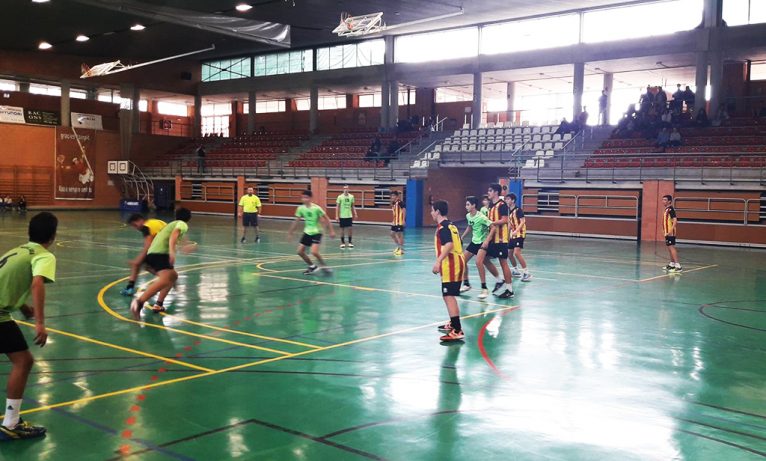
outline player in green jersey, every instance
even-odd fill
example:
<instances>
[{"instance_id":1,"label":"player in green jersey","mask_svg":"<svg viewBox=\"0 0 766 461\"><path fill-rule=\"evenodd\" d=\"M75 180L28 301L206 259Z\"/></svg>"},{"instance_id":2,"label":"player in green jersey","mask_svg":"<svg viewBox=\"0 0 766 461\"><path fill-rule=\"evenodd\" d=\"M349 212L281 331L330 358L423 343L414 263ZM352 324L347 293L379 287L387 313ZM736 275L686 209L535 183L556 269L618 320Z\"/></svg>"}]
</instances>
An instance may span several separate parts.
<instances>
[{"instance_id":1,"label":"player in green jersey","mask_svg":"<svg viewBox=\"0 0 766 461\"><path fill-rule=\"evenodd\" d=\"M353 220L358 218L357 211L355 205L355 199L354 195L350 194L348 185L344 185L342 194L337 197L336 202L336 219L339 223L341 238L341 243L340 248L343 249L347 248L351 249L355 248L352 241L353 235ZM348 244L345 243L346 234L348 237Z\"/></svg>"},{"instance_id":2,"label":"player in green jersey","mask_svg":"<svg viewBox=\"0 0 766 461\"><path fill-rule=\"evenodd\" d=\"M295 218L288 232L288 239L291 239L294 232L300 220L304 220L304 231L298 247L297 253L306 263L308 267L304 274L305 275L311 274L321 269L324 273L329 273L332 271L326 265L319 251L322 238L322 230L321 226L328 230L331 238L335 237L332 223L322 208L312 202L313 194L309 189L302 192L302 204L297 209L295 213ZM313 264L312 260L306 253L306 248L310 248L312 256L316 259L319 265Z\"/></svg>"},{"instance_id":3,"label":"player in green jersey","mask_svg":"<svg viewBox=\"0 0 766 461\"><path fill-rule=\"evenodd\" d=\"M471 231L471 243L465 248L464 253L466 264L466 269L461 292L465 292L471 289L468 273L468 268L467 263L476 255L476 264L480 279L481 285L481 292L477 298L482 299L487 298L489 293L486 283L486 278L485 267L498 280L499 274L496 268L489 259L486 258L486 250L481 249L482 244L489 234L490 227L492 223L486 215L479 211L477 211L478 199L473 196L466 197L466 209L467 213L466 218L468 226L462 235L461 240Z\"/></svg>"}]
</instances>

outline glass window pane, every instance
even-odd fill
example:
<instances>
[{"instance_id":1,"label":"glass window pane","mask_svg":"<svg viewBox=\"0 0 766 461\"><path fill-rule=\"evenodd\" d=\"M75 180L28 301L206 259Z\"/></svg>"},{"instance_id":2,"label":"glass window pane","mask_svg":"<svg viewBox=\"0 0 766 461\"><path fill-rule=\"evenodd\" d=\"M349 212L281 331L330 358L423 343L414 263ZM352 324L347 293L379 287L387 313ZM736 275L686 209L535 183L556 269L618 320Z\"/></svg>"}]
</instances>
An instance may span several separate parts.
<instances>
[{"instance_id":1,"label":"glass window pane","mask_svg":"<svg viewBox=\"0 0 766 461\"><path fill-rule=\"evenodd\" d=\"M337 46L329 49L330 55L330 62L329 69L339 69L343 67L343 46Z\"/></svg>"},{"instance_id":2,"label":"glass window pane","mask_svg":"<svg viewBox=\"0 0 766 461\"><path fill-rule=\"evenodd\" d=\"M412 63L472 57L478 55L478 27L460 29L411 35L398 36L395 43L396 49L395 57L397 62L412 62Z\"/></svg>"},{"instance_id":3,"label":"glass window pane","mask_svg":"<svg viewBox=\"0 0 766 461\"><path fill-rule=\"evenodd\" d=\"M276 75L278 65L277 58L278 57L274 54L266 56L266 65L265 69L266 69L265 75Z\"/></svg>"},{"instance_id":4,"label":"glass window pane","mask_svg":"<svg viewBox=\"0 0 766 461\"><path fill-rule=\"evenodd\" d=\"M566 15L504 23L485 26L482 30L481 37L481 54L492 54L550 48L578 44L579 38L580 18L578 14Z\"/></svg>"},{"instance_id":5,"label":"glass window pane","mask_svg":"<svg viewBox=\"0 0 766 461\"><path fill-rule=\"evenodd\" d=\"M330 57L329 48L321 48L317 50L317 70L330 70Z\"/></svg>"},{"instance_id":6,"label":"glass window pane","mask_svg":"<svg viewBox=\"0 0 766 461\"><path fill-rule=\"evenodd\" d=\"M751 0L750 5L750 12L749 23L752 24L762 23L766 22L766 1L762 0Z\"/></svg>"},{"instance_id":7,"label":"glass window pane","mask_svg":"<svg viewBox=\"0 0 766 461\"><path fill-rule=\"evenodd\" d=\"M302 70L308 72L313 71L313 50L306 50L302 52Z\"/></svg>"},{"instance_id":8,"label":"glass window pane","mask_svg":"<svg viewBox=\"0 0 766 461\"><path fill-rule=\"evenodd\" d=\"M583 16L584 20L583 29L583 42L592 43L670 34L680 31L693 29L701 23L703 9L702 0L674 0L665 2L653 3L585 12ZM672 20L647 20L639 21L639 18L672 18Z\"/></svg>"},{"instance_id":9,"label":"glass window pane","mask_svg":"<svg viewBox=\"0 0 766 461\"><path fill-rule=\"evenodd\" d=\"M296 104L296 107L297 111L305 111L310 110L310 99L308 98L300 98L302 99L297 99L295 100Z\"/></svg>"},{"instance_id":10,"label":"glass window pane","mask_svg":"<svg viewBox=\"0 0 766 461\"><path fill-rule=\"evenodd\" d=\"M729 26L745 25L749 23L749 6L750 0L724 0L722 12L723 19L727 24Z\"/></svg>"}]
</instances>

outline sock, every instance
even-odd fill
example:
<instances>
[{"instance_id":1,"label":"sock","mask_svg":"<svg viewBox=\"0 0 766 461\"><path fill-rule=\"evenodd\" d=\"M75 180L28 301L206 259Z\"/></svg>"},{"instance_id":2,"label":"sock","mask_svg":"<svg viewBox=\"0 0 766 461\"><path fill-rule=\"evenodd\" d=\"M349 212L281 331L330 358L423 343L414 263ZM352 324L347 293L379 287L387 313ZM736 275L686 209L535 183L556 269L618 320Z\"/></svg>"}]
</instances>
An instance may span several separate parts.
<instances>
[{"instance_id":1,"label":"sock","mask_svg":"<svg viewBox=\"0 0 766 461\"><path fill-rule=\"evenodd\" d=\"M349 236L348 238L348 242L351 243L352 243L352 236Z\"/></svg>"},{"instance_id":2,"label":"sock","mask_svg":"<svg viewBox=\"0 0 766 461\"><path fill-rule=\"evenodd\" d=\"M345 244L345 237L343 236L341 236L341 240L342 244Z\"/></svg>"},{"instance_id":3,"label":"sock","mask_svg":"<svg viewBox=\"0 0 766 461\"><path fill-rule=\"evenodd\" d=\"M465 286L470 286L470 281L467 279L465 279L464 282L463 282Z\"/></svg>"},{"instance_id":4,"label":"sock","mask_svg":"<svg viewBox=\"0 0 766 461\"><path fill-rule=\"evenodd\" d=\"M7 428L12 429L18 425L20 418L19 412L22 403L22 399L6 399L6 410L3 422L3 426Z\"/></svg>"},{"instance_id":5,"label":"sock","mask_svg":"<svg viewBox=\"0 0 766 461\"><path fill-rule=\"evenodd\" d=\"M514 271L518 271L517 267L515 264L513 267L512 265L512 270Z\"/></svg>"},{"instance_id":6,"label":"sock","mask_svg":"<svg viewBox=\"0 0 766 461\"><path fill-rule=\"evenodd\" d=\"M485 283L481 283L481 288L483 289L487 289L487 284Z\"/></svg>"},{"instance_id":7,"label":"sock","mask_svg":"<svg viewBox=\"0 0 766 461\"><path fill-rule=\"evenodd\" d=\"M454 317L450 317L450 322L453 329L455 331L461 332L462 331L462 327L459 315Z\"/></svg>"},{"instance_id":8,"label":"sock","mask_svg":"<svg viewBox=\"0 0 766 461\"><path fill-rule=\"evenodd\" d=\"M523 269L522 267L522 272L525 274L529 273L528 272L528 270L525 266Z\"/></svg>"},{"instance_id":9,"label":"sock","mask_svg":"<svg viewBox=\"0 0 766 461\"><path fill-rule=\"evenodd\" d=\"M158 306L163 306L164 301L159 301L159 300L154 304Z\"/></svg>"},{"instance_id":10,"label":"sock","mask_svg":"<svg viewBox=\"0 0 766 461\"><path fill-rule=\"evenodd\" d=\"M127 285L127 289L133 289L135 286L135 281L129 281Z\"/></svg>"},{"instance_id":11,"label":"sock","mask_svg":"<svg viewBox=\"0 0 766 461\"><path fill-rule=\"evenodd\" d=\"M499 283L504 283L504 278L503 280L502 276L498 275L496 278L496 282Z\"/></svg>"},{"instance_id":12,"label":"sock","mask_svg":"<svg viewBox=\"0 0 766 461\"><path fill-rule=\"evenodd\" d=\"M513 290L512 284L506 284L505 286L505 290L510 291L511 293L515 292Z\"/></svg>"}]
</instances>

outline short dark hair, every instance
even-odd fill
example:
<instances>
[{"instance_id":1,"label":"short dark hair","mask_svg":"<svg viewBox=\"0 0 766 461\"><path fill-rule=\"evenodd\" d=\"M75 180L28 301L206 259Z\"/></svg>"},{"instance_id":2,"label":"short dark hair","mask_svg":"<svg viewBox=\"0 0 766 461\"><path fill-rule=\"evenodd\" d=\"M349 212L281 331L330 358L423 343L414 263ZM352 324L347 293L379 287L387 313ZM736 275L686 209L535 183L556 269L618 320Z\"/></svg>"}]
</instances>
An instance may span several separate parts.
<instances>
[{"instance_id":1,"label":"short dark hair","mask_svg":"<svg viewBox=\"0 0 766 461\"><path fill-rule=\"evenodd\" d=\"M663 195L663 199L664 198L671 202L673 201L673 199L672 195L666 194L668 195Z\"/></svg>"},{"instance_id":2,"label":"short dark hair","mask_svg":"<svg viewBox=\"0 0 766 461\"><path fill-rule=\"evenodd\" d=\"M301 195L311 198L313 197L313 194L311 190L304 190Z\"/></svg>"},{"instance_id":3,"label":"short dark hair","mask_svg":"<svg viewBox=\"0 0 766 461\"><path fill-rule=\"evenodd\" d=\"M475 206L479 205L478 204L478 199L474 196L469 196L467 197L466 198L466 202L467 202Z\"/></svg>"},{"instance_id":4,"label":"short dark hair","mask_svg":"<svg viewBox=\"0 0 766 461\"><path fill-rule=\"evenodd\" d=\"M442 200L438 200L434 202L433 201L432 207L434 211L438 211L442 216L447 216L448 212L448 204L446 201Z\"/></svg>"},{"instance_id":5,"label":"short dark hair","mask_svg":"<svg viewBox=\"0 0 766 461\"><path fill-rule=\"evenodd\" d=\"M482 200L489 200L489 199L488 195L484 194L483 196L482 194Z\"/></svg>"},{"instance_id":6,"label":"short dark hair","mask_svg":"<svg viewBox=\"0 0 766 461\"><path fill-rule=\"evenodd\" d=\"M489 185L488 189L490 189L494 191L499 194L502 192L502 188L500 184L498 183L493 183Z\"/></svg>"},{"instance_id":7,"label":"short dark hair","mask_svg":"<svg viewBox=\"0 0 766 461\"><path fill-rule=\"evenodd\" d=\"M140 220L144 220L146 219L142 214L138 213L134 213L129 216L130 217L126 220L127 224L131 224L136 222Z\"/></svg>"},{"instance_id":8,"label":"short dark hair","mask_svg":"<svg viewBox=\"0 0 766 461\"><path fill-rule=\"evenodd\" d=\"M396 190L392 190L394 191L391 191L391 195L396 196L400 196L400 192Z\"/></svg>"},{"instance_id":9,"label":"short dark hair","mask_svg":"<svg viewBox=\"0 0 766 461\"><path fill-rule=\"evenodd\" d=\"M36 215L30 220L28 229L29 241L40 244L45 244L52 241L55 237L57 231L58 221L57 217L49 212L41 212Z\"/></svg>"},{"instance_id":10,"label":"short dark hair","mask_svg":"<svg viewBox=\"0 0 766 461\"><path fill-rule=\"evenodd\" d=\"M517 195L516 197L515 193L510 193L506 195L506 198L513 200L515 202L517 199Z\"/></svg>"},{"instance_id":11,"label":"short dark hair","mask_svg":"<svg viewBox=\"0 0 766 461\"><path fill-rule=\"evenodd\" d=\"M175 215L176 220L187 222L191 219L192 214L190 210L186 208L181 207L176 210Z\"/></svg>"}]
</instances>

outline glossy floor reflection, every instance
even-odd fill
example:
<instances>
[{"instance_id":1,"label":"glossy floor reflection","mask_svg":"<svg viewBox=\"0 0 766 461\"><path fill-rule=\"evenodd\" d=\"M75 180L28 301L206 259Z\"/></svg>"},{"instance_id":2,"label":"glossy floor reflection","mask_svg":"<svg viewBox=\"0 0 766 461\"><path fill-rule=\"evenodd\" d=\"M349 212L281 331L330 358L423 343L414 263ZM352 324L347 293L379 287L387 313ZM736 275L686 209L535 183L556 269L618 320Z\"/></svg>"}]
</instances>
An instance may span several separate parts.
<instances>
[{"instance_id":1,"label":"glossy floor reflection","mask_svg":"<svg viewBox=\"0 0 766 461\"><path fill-rule=\"evenodd\" d=\"M119 214L62 212L58 245L59 281L48 290L50 346L35 352L38 359L25 401L26 419L49 427L47 439L0 445L0 460L314 460L753 460L766 458L766 257L763 251L679 245L686 274L664 276L665 247L632 243L529 236L525 253L535 280L527 284L516 283L515 300L480 302L476 288L461 299L467 340L463 345L440 346L436 325L446 317L436 276L431 275L433 231L409 231L406 256L393 257L386 229L359 225L354 250L341 252L333 241L323 247L336 271L332 277L305 277L285 233L287 222L265 221L263 243L240 245L231 219L197 216L190 222L190 237L201 245L196 253L180 258L181 277L167 316L148 316L144 325L127 321L128 301L119 295L126 264L140 244L140 235L122 225ZM0 218L4 249L24 241L26 221L6 214ZM6 378L9 367L2 361L0 372Z\"/></svg>"}]
</instances>

